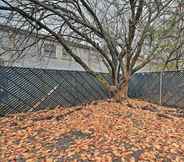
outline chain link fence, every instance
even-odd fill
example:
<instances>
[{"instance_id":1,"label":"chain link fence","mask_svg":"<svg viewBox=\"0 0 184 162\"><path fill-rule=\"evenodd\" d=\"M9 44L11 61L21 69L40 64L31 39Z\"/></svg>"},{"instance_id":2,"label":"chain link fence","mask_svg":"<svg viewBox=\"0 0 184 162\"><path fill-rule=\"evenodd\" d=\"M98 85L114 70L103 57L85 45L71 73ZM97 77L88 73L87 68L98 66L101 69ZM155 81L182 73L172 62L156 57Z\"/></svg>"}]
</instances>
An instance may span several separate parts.
<instances>
[{"instance_id":1,"label":"chain link fence","mask_svg":"<svg viewBox=\"0 0 184 162\"><path fill-rule=\"evenodd\" d=\"M184 71L168 71L166 72L160 72L142 73L138 73L134 75L130 82L129 87L129 96L135 98L139 98L152 102L156 103L161 105L170 106L181 108L184 108Z\"/></svg>"},{"instance_id":2,"label":"chain link fence","mask_svg":"<svg viewBox=\"0 0 184 162\"><path fill-rule=\"evenodd\" d=\"M99 100L108 98L108 92L100 85L98 81L94 79L91 75L85 72L77 71L50 70L46 69L33 69L29 68L9 67L4 67L0 66L0 116L2 116L13 113L42 110L48 108L53 108L57 106L61 106L66 107L79 105L84 103L88 103L95 100ZM129 86L129 97L142 99L156 103L164 105L177 107L184 108L184 71L179 71L177 72L165 72L143 73L138 73L134 75L130 81ZM110 81L110 77L106 74L98 74L103 76L106 80Z\"/></svg>"},{"instance_id":3,"label":"chain link fence","mask_svg":"<svg viewBox=\"0 0 184 162\"><path fill-rule=\"evenodd\" d=\"M73 71L50 70L42 69L19 68L17 67L0 67L0 115L3 116L7 114L14 113L33 111L41 110L47 108L53 108L57 106L62 106L66 107L79 105L83 103L87 103L96 100L104 99L108 97L107 91L89 74L85 72ZM105 79L109 79L107 74L101 74Z\"/></svg>"}]
</instances>

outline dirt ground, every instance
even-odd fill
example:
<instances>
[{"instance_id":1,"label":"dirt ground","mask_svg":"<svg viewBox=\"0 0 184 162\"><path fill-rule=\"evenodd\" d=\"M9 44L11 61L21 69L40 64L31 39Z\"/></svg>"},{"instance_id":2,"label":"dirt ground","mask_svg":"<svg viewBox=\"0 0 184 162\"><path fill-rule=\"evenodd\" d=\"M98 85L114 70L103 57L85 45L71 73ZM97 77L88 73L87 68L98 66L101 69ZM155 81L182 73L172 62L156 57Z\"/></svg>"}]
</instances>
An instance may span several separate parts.
<instances>
[{"instance_id":1,"label":"dirt ground","mask_svg":"<svg viewBox=\"0 0 184 162\"><path fill-rule=\"evenodd\" d=\"M57 108L53 110L47 110L38 112L13 115L8 116L0 119L0 162L12 161L13 162L71 162L88 162L92 161L97 162L177 162L184 162L184 119L182 116L181 112L179 113L174 109L163 107L138 100L129 100L128 102L120 104L109 101L101 101L73 108Z\"/></svg>"}]
</instances>

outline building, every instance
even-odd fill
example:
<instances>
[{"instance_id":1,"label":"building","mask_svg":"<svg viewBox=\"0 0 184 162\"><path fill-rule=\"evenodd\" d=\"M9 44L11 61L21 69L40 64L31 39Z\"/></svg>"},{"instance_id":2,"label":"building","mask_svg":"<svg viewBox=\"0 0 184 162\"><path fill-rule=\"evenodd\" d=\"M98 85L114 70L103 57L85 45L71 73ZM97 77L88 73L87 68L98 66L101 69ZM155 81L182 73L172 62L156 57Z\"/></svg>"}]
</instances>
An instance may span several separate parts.
<instances>
[{"instance_id":1,"label":"building","mask_svg":"<svg viewBox=\"0 0 184 162\"><path fill-rule=\"evenodd\" d=\"M73 59L69 54L67 54L62 46L52 38L47 36L43 34L38 34L32 33L30 36L30 32L23 30L18 29L8 26L4 25L0 25L0 65L9 66L23 67L30 68L53 69L62 70L83 71L84 69L77 63ZM68 41L67 43L69 44L75 54L79 56L91 69L97 72L102 72L106 73L108 71L105 65L95 49L89 46L78 43L73 43ZM140 72L157 71L157 62L151 62L139 71ZM137 64L141 63L142 59L140 57Z\"/></svg>"},{"instance_id":2,"label":"building","mask_svg":"<svg viewBox=\"0 0 184 162\"><path fill-rule=\"evenodd\" d=\"M30 37L30 32L23 30L19 30L10 26L0 25L0 64L5 66L9 65L10 66L24 67L31 68L40 68L49 69L82 71L83 69L79 64L75 62L71 56L65 52L64 48L52 38L41 34L37 35L32 33ZM67 42L70 46L75 54L79 56L91 69L97 72L108 72L102 60L97 53L97 51L91 47L85 45L69 42ZM20 50L24 50L23 52Z\"/></svg>"}]
</instances>

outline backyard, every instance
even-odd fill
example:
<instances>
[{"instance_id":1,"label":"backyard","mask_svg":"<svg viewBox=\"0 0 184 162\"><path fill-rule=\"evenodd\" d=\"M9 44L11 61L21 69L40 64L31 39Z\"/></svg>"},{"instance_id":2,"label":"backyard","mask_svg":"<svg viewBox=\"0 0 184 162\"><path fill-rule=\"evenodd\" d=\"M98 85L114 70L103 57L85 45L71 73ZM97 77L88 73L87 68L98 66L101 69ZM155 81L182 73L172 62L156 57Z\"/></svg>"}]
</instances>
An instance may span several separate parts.
<instances>
[{"instance_id":1,"label":"backyard","mask_svg":"<svg viewBox=\"0 0 184 162\"><path fill-rule=\"evenodd\" d=\"M60 0L0 0L0 162L184 162L184 0Z\"/></svg>"}]
</instances>

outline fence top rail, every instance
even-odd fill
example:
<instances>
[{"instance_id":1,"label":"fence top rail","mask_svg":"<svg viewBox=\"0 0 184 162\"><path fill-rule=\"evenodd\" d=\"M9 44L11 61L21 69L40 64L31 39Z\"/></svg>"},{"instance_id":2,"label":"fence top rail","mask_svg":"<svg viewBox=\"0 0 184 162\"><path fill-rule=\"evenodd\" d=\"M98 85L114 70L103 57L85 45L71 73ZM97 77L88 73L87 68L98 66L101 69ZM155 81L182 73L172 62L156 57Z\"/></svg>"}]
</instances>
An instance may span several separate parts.
<instances>
[{"instance_id":1,"label":"fence top rail","mask_svg":"<svg viewBox=\"0 0 184 162\"><path fill-rule=\"evenodd\" d=\"M158 73L162 73L160 72L164 73L168 73L179 72L184 72L184 70L166 70L168 71L164 70L166 71L152 71L138 72L134 74L145 74Z\"/></svg>"},{"instance_id":2,"label":"fence top rail","mask_svg":"<svg viewBox=\"0 0 184 162\"><path fill-rule=\"evenodd\" d=\"M41 70L45 71L43 70L52 71L57 71L70 72L74 72L72 73L77 72L84 73L88 73L88 72L84 70L85 71L79 70L73 70L59 69L53 69L45 68L41 68L33 67L35 68L28 67L14 66L7 65L7 66L0 65L0 68L4 68L11 69L9 68L16 69L24 69L37 70ZM96 72L96 74L108 75L109 73L100 72Z\"/></svg>"}]
</instances>

